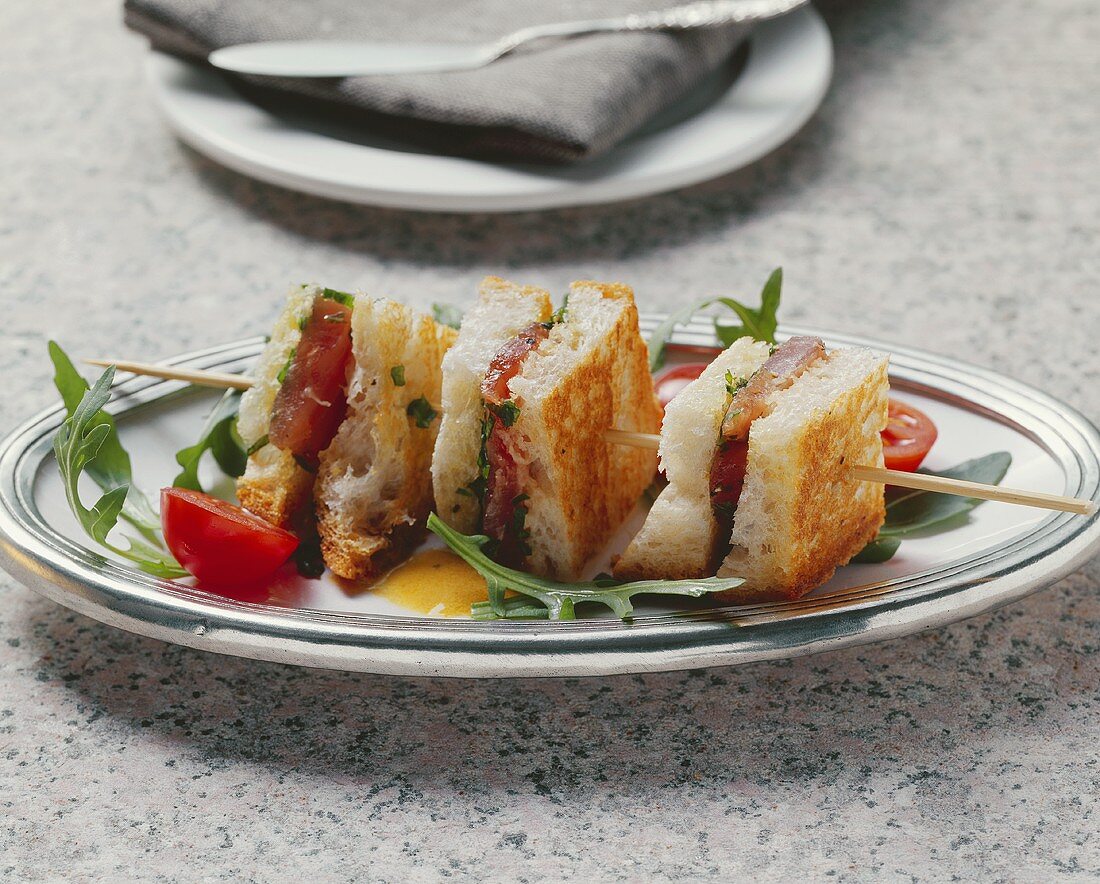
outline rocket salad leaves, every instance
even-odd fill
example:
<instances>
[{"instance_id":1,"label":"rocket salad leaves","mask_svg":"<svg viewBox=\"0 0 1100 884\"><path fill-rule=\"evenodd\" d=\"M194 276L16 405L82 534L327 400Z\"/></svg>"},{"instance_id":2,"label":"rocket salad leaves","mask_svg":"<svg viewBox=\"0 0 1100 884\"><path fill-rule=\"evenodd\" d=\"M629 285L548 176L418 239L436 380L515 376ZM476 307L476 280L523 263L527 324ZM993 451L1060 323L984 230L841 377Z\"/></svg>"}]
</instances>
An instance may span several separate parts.
<instances>
[{"instance_id":1,"label":"rocket salad leaves","mask_svg":"<svg viewBox=\"0 0 1100 884\"><path fill-rule=\"evenodd\" d=\"M142 570L159 577L170 578L188 576L186 572L165 549L161 540L159 516L148 499L133 483L129 456L122 447L113 420L103 409L109 399L115 368L108 368L91 388L76 371L68 357L55 342L50 342L49 349L55 368L55 384L63 399L68 416L54 438L54 451L70 508L87 534L102 546L137 565ZM86 507L79 494L79 477L84 472L105 492L91 508ZM122 547L108 538L121 517L139 532L124 535L127 545Z\"/></svg>"},{"instance_id":2,"label":"rocket salad leaves","mask_svg":"<svg viewBox=\"0 0 1100 884\"><path fill-rule=\"evenodd\" d=\"M464 535L449 526L433 513L428 518L427 527L444 541L448 547L476 570L487 582L490 600L472 605L471 616L478 620L511 619L575 620L575 606L580 603L591 602L604 605L625 621L633 612L632 597L639 594L677 595L694 597L736 588L745 582L740 578L710 578L691 580L650 580L625 583L611 579L572 583L561 582L509 568L495 562L482 551L491 538L481 535ZM510 589L525 598L505 597Z\"/></svg>"},{"instance_id":3,"label":"rocket salad leaves","mask_svg":"<svg viewBox=\"0 0 1100 884\"><path fill-rule=\"evenodd\" d=\"M717 317L713 318L715 333L726 348L740 337L748 336L760 341L772 344L776 343L777 318L782 286L782 268L777 268L771 274L762 289L759 308L751 308L731 297L714 297L701 300L669 315L652 334L649 342L650 370L655 373L664 363L664 351L676 326L688 322L696 312L715 305L723 306L732 311L740 322L733 324L722 324Z\"/></svg>"}]
</instances>

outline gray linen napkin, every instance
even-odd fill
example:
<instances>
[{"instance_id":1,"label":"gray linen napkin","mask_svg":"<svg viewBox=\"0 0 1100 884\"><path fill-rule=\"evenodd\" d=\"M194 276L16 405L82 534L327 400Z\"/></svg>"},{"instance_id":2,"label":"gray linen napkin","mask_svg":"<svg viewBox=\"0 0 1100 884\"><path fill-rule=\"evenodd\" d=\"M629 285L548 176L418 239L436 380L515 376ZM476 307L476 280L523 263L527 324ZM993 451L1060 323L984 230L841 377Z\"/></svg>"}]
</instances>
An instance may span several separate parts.
<instances>
[{"instance_id":1,"label":"gray linen napkin","mask_svg":"<svg viewBox=\"0 0 1100 884\"><path fill-rule=\"evenodd\" d=\"M315 80L253 77L235 78L242 91L260 101L304 99L381 134L408 139L437 151L480 158L562 163L594 157L612 148L730 59L747 32L745 28L729 27L678 33L642 33L594 35L555 44L537 52L505 58L487 68L460 72ZM674 5L660 0L606 0L597 4L575 0L451 0L125 0L125 21L129 27L149 37L155 49L202 60L211 50L236 43L280 39L317 38L455 42L484 42L530 24L616 15Z\"/></svg>"}]
</instances>

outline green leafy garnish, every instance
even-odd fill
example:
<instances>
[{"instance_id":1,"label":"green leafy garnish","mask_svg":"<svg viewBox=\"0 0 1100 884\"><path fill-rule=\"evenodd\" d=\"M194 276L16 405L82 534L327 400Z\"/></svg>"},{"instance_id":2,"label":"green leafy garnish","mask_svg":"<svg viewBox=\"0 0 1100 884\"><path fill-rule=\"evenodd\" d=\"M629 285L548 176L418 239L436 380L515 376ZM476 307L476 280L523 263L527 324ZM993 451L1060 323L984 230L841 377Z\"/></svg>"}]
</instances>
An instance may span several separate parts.
<instances>
[{"instance_id":1,"label":"green leafy garnish","mask_svg":"<svg viewBox=\"0 0 1100 884\"><path fill-rule=\"evenodd\" d=\"M851 559L851 563L858 563L875 564L887 561L893 557L900 545L901 540L895 537L877 537L859 553Z\"/></svg>"},{"instance_id":2,"label":"green leafy garnish","mask_svg":"<svg viewBox=\"0 0 1100 884\"><path fill-rule=\"evenodd\" d=\"M639 594L656 594L698 597L706 594L735 588L745 582L740 578L712 578L672 581L654 580L625 583L609 579L570 583L543 578L505 567L491 560L482 550L491 539L483 535L464 535L448 526L433 512L428 518L427 527L441 538L449 548L475 569L488 582L488 602L473 604L470 614L476 619L546 618L552 620L574 620L576 604L590 602L605 605L623 620L628 619L633 612L632 597ZM509 590L541 603L541 607L529 601L505 598Z\"/></svg>"},{"instance_id":3,"label":"green leafy garnish","mask_svg":"<svg viewBox=\"0 0 1100 884\"><path fill-rule=\"evenodd\" d=\"M459 329L462 321L463 311L456 306L444 303L433 303L431 306L433 317L437 323L443 324L455 329Z\"/></svg>"},{"instance_id":4,"label":"green leafy garnish","mask_svg":"<svg viewBox=\"0 0 1100 884\"><path fill-rule=\"evenodd\" d=\"M283 384L285 381L296 356L297 348L291 350L285 363L279 371L277 375L277 380L279 384Z\"/></svg>"},{"instance_id":5,"label":"green leafy garnish","mask_svg":"<svg viewBox=\"0 0 1100 884\"><path fill-rule=\"evenodd\" d=\"M350 308L354 306L355 297L351 294L327 288L323 288L322 296Z\"/></svg>"},{"instance_id":6,"label":"green leafy garnish","mask_svg":"<svg viewBox=\"0 0 1100 884\"><path fill-rule=\"evenodd\" d=\"M247 457L250 457L269 444L269 436L266 434L257 439L251 446L249 446L246 452Z\"/></svg>"},{"instance_id":7,"label":"green leafy garnish","mask_svg":"<svg viewBox=\"0 0 1100 884\"><path fill-rule=\"evenodd\" d=\"M432 421L438 416L438 412L434 410L426 398L422 396L408 403L406 411L407 415L415 420L417 427L424 429L429 428Z\"/></svg>"},{"instance_id":8,"label":"green leafy garnish","mask_svg":"<svg viewBox=\"0 0 1100 884\"><path fill-rule=\"evenodd\" d=\"M403 365L395 365L390 370L390 376L395 386L400 387L405 385L405 369Z\"/></svg>"},{"instance_id":9,"label":"green leafy garnish","mask_svg":"<svg viewBox=\"0 0 1100 884\"><path fill-rule=\"evenodd\" d=\"M931 528L969 511L983 501L979 499L932 492L907 489L899 489L897 494L891 497L886 506L886 520L878 536L902 538L915 532ZM994 485L1000 484L1011 463L1011 454L1001 451L966 461L944 471L918 470L924 474Z\"/></svg>"},{"instance_id":10,"label":"green leafy garnish","mask_svg":"<svg viewBox=\"0 0 1100 884\"><path fill-rule=\"evenodd\" d=\"M131 462L118 437L113 420L106 412L98 411L89 420L89 428L102 424L109 428L95 457L86 464L85 471L102 490L109 491L123 485L130 486L119 516L134 527L150 542L159 543L160 522L158 513L149 500L132 482ZM55 370L54 382L70 418L74 415L89 389L87 381L77 372L70 359L56 342L50 341L48 345L49 354Z\"/></svg>"},{"instance_id":11,"label":"green leafy garnish","mask_svg":"<svg viewBox=\"0 0 1100 884\"><path fill-rule=\"evenodd\" d=\"M508 399L497 405L491 405L487 406L494 416L501 420L502 424L506 427L512 427L519 416L521 412L519 407L514 400Z\"/></svg>"},{"instance_id":12,"label":"green leafy garnish","mask_svg":"<svg viewBox=\"0 0 1100 884\"><path fill-rule=\"evenodd\" d=\"M565 320L568 308L568 300L569 296L567 292L563 298L562 304L551 316L548 325L551 326L564 322Z\"/></svg>"},{"instance_id":13,"label":"green leafy garnish","mask_svg":"<svg viewBox=\"0 0 1100 884\"><path fill-rule=\"evenodd\" d=\"M887 561L896 553L901 541L914 534L938 528L945 529L952 527L948 523L982 503L982 499L925 491L896 488L888 492L885 521L876 538L851 561L859 563L879 563ZM1002 451L969 460L943 471L917 470L923 474L996 485L1001 482L1011 463L1011 454Z\"/></svg>"},{"instance_id":14,"label":"green leafy garnish","mask_svg":"<svg viewBox=\"0 0 1100 884\"><path fill-rule=\"evenodd\" d=\"M735 378L730 370L725 371L725 383L728 395L732 398L739 390L745 387L749 383L749 379L744 377L739 377Z\"/></svg>"},{"instance_id":15,"label":"green leafy garnish","mask_svg":"<svg viewBox=\"0 0 1100 884\"><path fill-rule=\"evenodd\" d=\"M197 443L177 452L175 457L182 470L173 481L174 486L200 491L204 491L198 477L198 467L204 453L209 450L224 473L234 478L243 474L248 456L252 453L252 448L246 450L236 430L236 420L241 392L236 390L227 390L206 420ZM266 436L261 441L266 444Z\"/></svg>"},{"instance_id":16,"label":"green leafy garnish","mask_svg":"<svg viewBox=\"0 0 1100 884\"><path fill-rule=\"evenodd\" d=\"M481 422L480 433L480 444L477 462L477 476L464 487L457 489L458 494L475 498L483 511L489 472L489 464L487 452L487 443L495 422L494 416L487 411Z\"/></svg>"},{"instance_id":17,"label":"green leafy garnish","mask_svg":"<svg viewBox=\"0 0 1100 884\"><path fill-rule=\"evenodd\" d=\"M751 308L732 298L718 297L704 299L669 315L653 333L649 341L650 369L656 372L664 363L664 352L674 328L690 320L696 312L718 304L732 310L739 320L739 324L723 325L714 317L715 333L722 342L727 347L740 337L749 336L757 340L774 344L777 325L777 312L779 307L782 281L782 268L777 268L769 277L762 290L759 308Z\"/></svg>"},{"instance_id":18,"label":"green leafy garnish","mask_svg":"<svg viewBox=\"0 0 1100 884\"><path fill-rule=\"evenodd\" d=\"M59 346L50 341L50 355L59 371L55 380L70 413L55 435L53 449L70 508L87 534L100 545L135 564L142 570L159 577L170 578L186 576L186 572L159 543L159 520L147 499L133 488L129 459L119 441L114 423L102 409L109 400L115 367L109 367L89 390ZM105 493L90 509L83 504L78 491L79 477L85 471ZM121 547L107 539L120 517L137 527L142 536L124 535L128 546ZM75 407L68 408L75 387L74 376L86 387ZM133 501L142 500L135 512Z\"/></svg>"}]
</instances>

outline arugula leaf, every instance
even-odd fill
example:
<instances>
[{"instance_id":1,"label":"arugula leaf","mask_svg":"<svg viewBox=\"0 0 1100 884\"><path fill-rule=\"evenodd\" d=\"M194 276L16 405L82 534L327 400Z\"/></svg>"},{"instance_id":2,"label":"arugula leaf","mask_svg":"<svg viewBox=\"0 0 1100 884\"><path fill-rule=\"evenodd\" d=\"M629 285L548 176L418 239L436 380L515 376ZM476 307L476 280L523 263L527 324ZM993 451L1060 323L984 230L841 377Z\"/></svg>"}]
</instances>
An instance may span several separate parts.
<instances>
[{"instance_id":1,"label":"arugula leaf","mask_svg":"<svg viewBox=\"0 0 1100 884\"><path fill-rule=\"evenodd\" d=\"M782 282L782 268L776 268L769 277L762 290L760 307L753 309L730 297L716 297L703 299L669 315L652 334L649 343L650 371L657 371L664 363L664 352L674 328L690 320L694 314L710 306L719 305L731 309L741 324L725 325L720 324L717 317L713 318L716 335L727 347L739 338L747 335L761 341L774 344Z\"/></svg>"},{"instance_id":2,"label":"arugula leaf","mask_svg":"<svg viewBox=\"0 0 1100 884\"><path fill-rule=\"evenodd\" d=\"M489 600L472 606L471 615L477 619L500 619L522 617L545 617L551 620L575 620L575 605L585 602L602 603L625 621L633 612L632 597L639 594L657 594L699 597L705 594L734 588L745 582L740 578L711 578L673 581L653 580L625 583L608 579L574 583L567 583L535 576L500 565L486 556L483 550L491 539L483 535L464 535L444 523L434 512L428 516L427 527L444 541L448 547L474 568L487 581ZM524 603L505 597L509 589L542 603L544 612L529 602Z\"/></svg>"},{"instance_id":3,"label":"arugula leaf","mask_svg":"<svg viewBox=\"0 0 1100 884\"><path fill-rule=\"evenodd\" d=\"M131 462L128 454L122 447L112 417L100 410L90 418L90 426L104 425L108 427L97 454L85 467L85 471L102 490L108 491L124 484L130 487L119 515L152 543L159 543L160 520L156 510L146 496L132 482ZM62 398L68 417L72 417L89 389L88 383L76 370L68 356L56 342L49 340L48 351L55 370L54 384Z\"/></svg>"},{"instance_id":4,"label":"arugula leaf","mask_svg":"<svg viewBox=\"0 0 1100 884\"><path fill-rule=\"evenodd\" d=\"M110 366L81 397L79 402L61 426L54 438L54 451L70 508L86 532L101 545L137 565L140 569L156 576L170 578L186 576L187 572L177 564L173 557L157 545L159 538L155 531L151 538L126 536L127 546L121 547L110 542L107 537L121 516L132 488L129 479L129 460L126 456L126 482L112 484L121 477L119 450L124 454L113 423L102 409L109 399L115 368ZM114 468L113 478L99 486L106 491L89 510L81 501L78 488L79 474L86 471L95 479L104 475L104 463L94 466L106 449L108 468ZM60 349L54 343L51 347L51 357L55 349L63 357Z\"/></svg>"},{"instance_id":5,"label":"arugula leaf","mask_svg":"<svg viewBox=\"0 0 1100 884\"><path fill-rule=\"evenodd\" d=\"M460 327L463 315L463 311L458 307L454 305L443 303L433 303L431 306L433 317L437 323L449 326L457 330Z\"/></svg>"},{"instance_id":6,"label":"arugula leaf","mask_svg":"<svg viewBox=\"0 0 1100 884\"><path fill-rule=\"evenodd\" d=\"M937 528L945 531L951 527L948 523L982 503L982 499L924 491L898 488L888 492L885 521L876 538L851 560L856 563L879 563L887 561L895 554L902 540L915 533ZM922 474L960 479L987 484L1000 484L1011 463L1011 454L1002 451L969 460L943 471L919 470Z\"/></svg>"},{"instance_id":7,"label":"arugula leaf","mask_svg":"<svg viewBox=\"0 0 1100 884\"><path fill-rule=\"evenodd\" d=\"M936 526L972 509L983 501L978 499L925 491L904 489L888 501L886 509L886 521L879 533L879 537L892 537L903 538L910 534ZM1011 454L1002 451L969 460L941 472L926 470L917 471L925 474L995 485L1001 482L1011 463Z\"/></svg>"},{"instance_id":8,"label":"arugula leaf","mask_svg":"<svg viewBox=\"0 0 1100 884\"><path fill-rule=\"evenodd\" d=\"M427 429L433 420L438 416L438 412L434 410L426 398L421 396L409 403L406 409L407 416L414 419L418 428Z\"/></svg>"},{"instance_id":9,"label":"arugula leaf","mask_svg":"<svg viewBox=\"0 0 1100 884\"><path fill-rule=\"evenodd\" d=\"M249 453L238 436L235 427L241 392L236 390L227 390L209 415L201 431L198 442L177 452L175 458L182 470L173 481L174 486L200 491L204 491L198 477L198 468L203 454L209 450L224 473L234 478L243 474Z\"/></svg>"},{"instance_id":10,"label":"arugula leaf","mask_svg":"<svg viewBox=\"0 0 1100 884\"><path fill-rule=\"evenodd\" d=\"M404 365L398 365L391 367L390 372L391 379L394 385L398 387L404 386L406 382L405 377L405 370Z\"/></svg>"},{"instance_id":11,"label":"arugula leaf","mask_svg":"<svg viewBox=\"0 0 1100 884\"><path fill-rule=\"evenodd\" d=\"M895 537L884 537L880 536L871 541L864 549L850 560L853 563L862 563L873 564L885 562L893 557L900 545L901 540Z\"/></svg>"}]
</instances>

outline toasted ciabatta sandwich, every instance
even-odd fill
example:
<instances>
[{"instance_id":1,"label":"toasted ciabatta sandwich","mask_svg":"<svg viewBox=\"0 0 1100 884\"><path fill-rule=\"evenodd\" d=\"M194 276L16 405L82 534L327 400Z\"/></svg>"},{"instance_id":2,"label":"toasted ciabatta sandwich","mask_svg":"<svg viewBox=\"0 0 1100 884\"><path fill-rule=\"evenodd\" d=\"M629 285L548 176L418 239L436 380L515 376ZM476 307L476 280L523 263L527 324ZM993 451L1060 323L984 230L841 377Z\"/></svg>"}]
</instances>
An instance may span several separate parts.
<instances>
[{"instance_id":1,"label":"toasted ciabatta sandwich","mask_svg":"<svg viewBox=\"0 0 1100 884\"><path fill-rule=\"evenodd\" d=\"M795 337L774 348L746 337L736 341L668 404L662 429L659 457L669 483L656 500L642 528L615 565L615 575L623 579L672 579L714 575L743 577L745 584L719 597L732 602L764 597L797 598L826 581L874 538L884 519L884 486L850 478L849 467L859 464L882 467L881 431L887 423L887 357L862 348L827 351L819 338Z\"/></svg>"},{"instance_id":2,"label":"toasted ciabatta sandwich","mask_svg":"<svg viewBox=\"0 0 1100 884\"><path fill-rule=\"evenodd\" d=\"M368 578L409 548L418 537L432 504L429 465L438 425L435 406L439 403L442 357L457 332L405 306L389 300L355 297L312 285L293 291L256 366L254 384L242 397L237 429L250 453L245 472L236 485L241 504L271 523L308 533L315 521L325 562L334 573L349 579Z\"/></svg>"},{"instance_id":3,"label":"toasted ciabatta sandwich","mask_svg":"<svg viewBox=\"0 0 1100 884\"><path fill-rule=\"evenodd\" d=\"M563 310L553 315L549 295L541 289L518 286L492 276L481 283L478 302L464 317L458 340L443 359L443 417L431 467L438 515L463 533L484 533L493 540L495 558L506 564L565 579L575 578L630 512L655 473L656 459L651 451L606 443L603 435L609 428L655 433L661 421L630 287L586 282L573 283Z\"/></svg>"}]
</instances>

